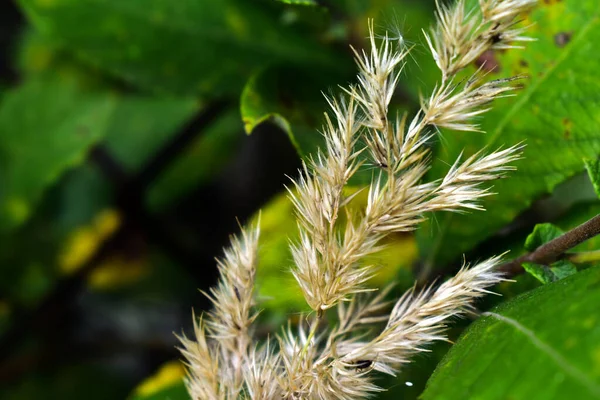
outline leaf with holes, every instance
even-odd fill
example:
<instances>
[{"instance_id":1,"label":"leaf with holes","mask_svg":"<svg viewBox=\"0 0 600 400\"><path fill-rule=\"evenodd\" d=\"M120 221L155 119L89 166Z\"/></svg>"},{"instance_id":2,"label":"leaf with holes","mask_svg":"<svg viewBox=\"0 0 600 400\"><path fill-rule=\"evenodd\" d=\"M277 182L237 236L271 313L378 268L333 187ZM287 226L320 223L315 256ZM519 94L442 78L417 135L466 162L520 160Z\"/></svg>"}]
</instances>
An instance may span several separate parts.
<instances>
[{"instance_id":1,"label":"leaf with holes","mask_svg":"<svg viewBox=\"0 0 600 400\"><path fill-rule=\"evenodd\" d=\"M466 330L439 365L430 379L422 396L423 400L452 400L474 399L487 400L504 399L521 400L600 399L600 295L600 267L595 267L526 293L486 313Z\"/></svg>"},{"instance_id":2,"label":"leaf with holes","mask_svg":"<svg viewBox=\"0 0 600 400\"><path fill-rule=\"evenodd\" d=\"M537 198L552 191L556 185L584 169L583 159L595 159L600 153L600 61L597 56L596 45L600 40L600 3L594 0L543 1L526 19L525 24L530 25L527 32L537 39L522 50L514 50L496 54L500 69L494 78L525 74L529 76L524 88L514 97L498 100L491 111L480 122L487 134L459 133L445 136L437 156L440 160L431 172L435 176L441 176L447 168L447 163L455 159L464 148L468 154L485 147L490 150L523 142L526 146L521 160L516 163L517 171L510 173L507 179L494 182L493 192L498 193L484 200L485 215L477 212L464 215L441 215L420 230L419 242L422 254L426 254L429 268L449 262L508 224Z\"/></svg>"}]
</instances>

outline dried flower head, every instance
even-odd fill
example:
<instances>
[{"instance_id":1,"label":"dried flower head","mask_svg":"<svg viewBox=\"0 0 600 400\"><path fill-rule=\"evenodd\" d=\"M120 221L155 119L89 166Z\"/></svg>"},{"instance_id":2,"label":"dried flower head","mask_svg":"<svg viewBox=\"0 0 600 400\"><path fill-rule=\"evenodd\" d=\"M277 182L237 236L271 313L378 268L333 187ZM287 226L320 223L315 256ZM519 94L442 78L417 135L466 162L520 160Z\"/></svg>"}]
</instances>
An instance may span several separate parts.
<instances>
[{"instance_id":1,"label":"dried flower head","mask_svg":"<svg viewBox=\"0 0 600 400\"><path fill-rule=\"evenodd\" d=\"M388 313L387 290L376 292L366 284L376 269L365 263L365 257L380 250L382 240L391 233L413 231L428 212L481 210L479 200L491 193L482 183L502 177L514 167L509 165L519 157L520 144L486 154L480 152L463 160L459 157L441 180L424 180L430 165L429 149L425 144L442 128L461 131L480 131L473 119L486 112L495 98L510 95L515 77L487 82L480 70L464 83L457 82L456 74L487 50L514 47L516 43L529 40L516 25L518 16L534 4L536 0L479 0L479 9L467 11L464 0L459 0L452 6L438 5L437 24L425 37L441 73L441 80L429 97L422 98L420 111L410 119L406 114L390 119L388 109L409 50L402 39L377 38L370 22L370 51L354 51L359 71L357 84L346 88L340 98L327 98L332 113L325 115L325 147L306 163L289 194L296 210L300 239L291 245L294 264L292 272L313 312L295 328L291 325L275 340L258 345L253 337L251 325L255 318L253 293L258 235L258 228L243 229L219 262L221 280L210 296L215 309L196 323L195 340L181 338L188 367L187 387L193 399L354 399L366 397L382 389L375 385L373 370L392 375L432 341L446 340L445 330L449 320L473 311L473 301L487 293L487 288L504 279L495 269L501 259L494 257L469 268L465 265L454 277L438 286L419 291L411 290L399 299ZM368 188L368 203L362 211L350 213L346 207L354 196L346 196L344 191L350 179L365 162L364 155L379 169ZM337 309L336 322L324 323L327 309ZM342 211L349 214L346 221L338 220ZM374 333L372 329L380 324L382 329Z\"/></svg>"}]
</instances>

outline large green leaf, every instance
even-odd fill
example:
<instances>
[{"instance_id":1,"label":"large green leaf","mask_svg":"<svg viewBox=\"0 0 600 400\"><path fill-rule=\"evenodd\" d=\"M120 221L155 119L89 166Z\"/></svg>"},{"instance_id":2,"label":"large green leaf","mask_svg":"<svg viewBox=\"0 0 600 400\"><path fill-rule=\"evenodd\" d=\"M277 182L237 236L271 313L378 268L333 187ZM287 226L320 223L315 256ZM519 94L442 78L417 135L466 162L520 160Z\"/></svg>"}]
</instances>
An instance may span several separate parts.
<instances>
[{"instance_id":1,"label":"large green leaf","mask_svg":"<svg viewBox=\"0 0 600 400\"><path fill-rule=\"evenodd\" d=\"M33 78L24 85L6 94L0 106L0 221L0 229L12 228L23 222L31 213L33 207L45 189L57 180L65 171L82 162L90 147L106 137L109 149L126 168L134 170L151 156L160 144L175 132L188 119L195 113L198 107L194 99L180 98L159 99L139 96L113 95L107 91L85 90L72 82Z\"/></svg>"},{"instance_id":2,"label":"large green leaf","mask_svg":"<svg viewBox=\"0 0 600 400\"><path fill-rule=\"evenodd\" d=\"M518 170L507 179L495 182L492 190L498 194L489 197L482 203L487 210L485 214L477 213L462 215L440 215L435 222L425 226L420 233L420 246L430 265L447 262L467 250L511 221L537 198L552 191L555 186L584 168L583 158L594 159L600 152L600 59L596 55L596 45L600 40L600 4L595 0L567 0L559 2L542 2L525 22L533 24L527 32L538 40L528 43L526 50L513 50L496 55L499 63L501 76L527 74L530 78L525 81L525 87L516 97L499 100L481 122L486 134L456 133L445 135L438 157L442 160L433 170L433 175L439 176L464 148L468 154L485 147L489 150L522 142L526 145L522 160L516 164Z\"/></svg>"},{"instance_id":3,"label":"large green leaf","mask_svg":"<svg viewBox=\"0 0 600 400\"><path fill-rule=\"evenodd\" d=\"M422 398L426 400L480 399L487 400L509 398L513 400L592 399L600 399L600 285L600 268L595 267L556 282L548 284L503 304L487 313L467 329L440 364L429 381Z\"/></svg>"},{"instance_id":4,"label":"large green leaf","mask_svg":"<svg viewBox=\"0 0 600 400\"><path fill-rule=\"evenodd\" d=\"M21 6L29 18L39 30L87 62L129 83L154 90L191 94L197 93L215 95L239 91L246 77L257 67L269 61L285 61L317 68L325 65L334 66L335 53L324 49L309 33L283 23L278 17L279 7L270 1L250 0L199 1L195 0L127 0L18 0Z\"/></svg>"},{"instance_id":5,"label":"large green leaf","mask_svg":"<svg viewBox=\"0 0 600 400\"><path fill-rule=\"evenodd\" d=\"M0 108L0 229L12 228L23 222L31 213L33 207L45 188L56 180L66 170L82 162L87 150L103 136L115 105L110 97L80 92L74 85L60 84L51 81L33 80L5 94Z\"/></svg>"},{"instance_id":6,"label":"large green leaf","mask_svg":"<svg viewBox=\"0 0 600 400\"><path fill-rule=\"evenodd\" d=\"M177 134L185 122L191 119L202 107L194 97L150 96L135 95L124 92L111 93L110 83L105 76L82 65L58 49L45 37L33 31L28 31L21 43L18 55L18 70L28 77L44 77L74 84L113 97L117 103L108 126L104 142L110 152L130 175L137 172L166 142ZM231 108L223 117L207 128L207 132L198 132L199 139L186 152L167 173L160 177L149 194L151 204L163 206L185 192L191 187L207 180L235 149L233 142L240 136L241 122L238 113Z\"/></svg>"}]
</instances>

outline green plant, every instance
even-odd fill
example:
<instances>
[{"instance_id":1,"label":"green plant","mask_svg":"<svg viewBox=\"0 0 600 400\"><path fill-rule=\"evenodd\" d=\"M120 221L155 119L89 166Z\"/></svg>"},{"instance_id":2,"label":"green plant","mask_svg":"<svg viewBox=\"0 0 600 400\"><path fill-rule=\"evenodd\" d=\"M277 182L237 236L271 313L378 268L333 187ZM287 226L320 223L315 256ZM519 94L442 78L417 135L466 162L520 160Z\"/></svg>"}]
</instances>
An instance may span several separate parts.
<instances>
[{"instance_id":1,"label":"green plant","mask_svg":"<svg viewBox=\"0 0 600 400\"><path fill-rule=\"evenodd\" d=\"M196 289L208 292L218 278L213 258L227 244L228 235L240 229L235 217L249 227L260 227L251 315L260 309L250 328L249 352L267 342L274 357L279 351L277 332L293 342L301 331L316 338L336 330L336 308L349 318L375 293L353 292L396 284L374 301L395 301L415 285L412 301L429 303L416 295L424 288L451 287L466 259L477 265L509 250L494 270L511 279L484 290L503 294L466 301L482 313L454 320L442 334L450 341L433 342L425 353L393 346L391 339L379 363L369 359L386 321L361 325L372 333L358 339L362 359L330 357L328 365L355 374L362 370L364 381L385 389L372 395L384 399L553 399L598 397L598 211L598 186L600 66L594 46L600 39L600 4L595 0L540 1L516 18L511 34L533 38L524 49L503 49L509 37L495 35L494 25L479 25L480 12L462 15L498 46L481 53L486 41L476 41L468 57L450 62L430 32L431 46L420 32L434 24L435 0L221 0L18 0L0 5L0 161L0 399L76 398L186 399L185 373L173 331L193 335L191 306L209 327L211 302ZM303 207L314 216L298 228L294 204L283 188L289 174L302 187L290 190L299 203L311 205L315 192L301 188L310 183L326 198L352 199L340 206L335 225L342 245L350 223L356 243L363 243L370 187L382 204L392 205L391 186L413 191L415 184L389 178L403 135L388 135L382 121L359 128L351 152L367 148L349 163L359 167L341 192L320 183L334 178L340 164L327 156L327 139L318 130L328 103L320 93L324 89L339 110L352 104L360 124L384 115L395 129L397 119L407 132L415 115L432 101L454 108L450 99L467 89L501 91L485 112L451 126L417 123L417 137L432 137L415 148L427 151L427 164L412 164L428 171L417 183L435 191L453 166L471 165L495 150L521 145L519 157L494 172L507 178L481 182L455 203L483 208L487 211L426 212L416 231L391 232L392 223L380 232L376 252L369 243L360 250L358 268L335 267L352 279L342 285L322 284L306 265L296 270L305 291L291 273L296 258L315 246L315 220L334 209ZM401 71L385 116L376 96L352 91L347 82L356 82L352 51L371 48L367 20L376 20L376 48L387 42L393 51L411 50L393 73ZM485 1L465 0L465 10L515 6L514 0ZM472 37L473 32L447 23L445 36ZM306 361L327 347L320 341L306 349ZM394 222L408 230L414 222L397 213ZM425 190L423 210L439 196ZM337 289L356 302L338 302ZM449 12L457 3L447 0L439 5ZM494 194L471 201L486 187ZM331 266L317 250L318 266ZM396 176L419 176L410 167ZM390 313L386 307L374 315L383 318ZM290 319L291 335L281 331ZM484 133L456 131L476 127ZM254 230L243 229L253 242ZM351 93L336 94L340 85ZM337 131L336 116L328 115Z\"/></svg>"}]
</instances>

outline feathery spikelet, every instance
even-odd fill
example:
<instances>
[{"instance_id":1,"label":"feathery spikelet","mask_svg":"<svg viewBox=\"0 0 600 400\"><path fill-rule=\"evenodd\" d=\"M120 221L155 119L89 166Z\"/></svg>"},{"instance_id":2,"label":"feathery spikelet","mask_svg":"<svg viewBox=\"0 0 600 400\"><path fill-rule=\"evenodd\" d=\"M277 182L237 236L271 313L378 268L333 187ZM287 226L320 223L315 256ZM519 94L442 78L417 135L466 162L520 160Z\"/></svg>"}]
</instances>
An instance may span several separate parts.
<instances>
[{"instance_id":1,"label":"feathery spikelet","mask_svg":"<svg viewBox=\"0 0 600 400\"><path fill-rule=\"evenodd\" d=\"M220 371L218 354L215 353L215 349L210 347L207 342L205 326L202 318L198 321L194 318L195 341L184 336L179 338L182 344L181 353L187 360L186 365L188 368L187 377L185 381L189 394L194 398L200 398L210 400L216 400L227 398L225 391L227 390L225 386L221 386L219 380Z\"/></svg>"},{"instance_id":2,"label":"feathery spikelet","mask_svg":"<svg viewBox=\"0 0 600 400\"><path fill-rule=\"evenodd\" d=\"M346 88L340 98L327 98L332 114L326 114L323 132L326 147L306 162L290 193L296 212L301 237L291 247L294 263L292 272L313 312L295 328L290 325L276 340L260 346L253 341L251 325L255 318L253 294L259 229L244 229L218 263L221 279L209 296L215 308L195 324L195 340L181 338L188 369L187 388L194 399L355 399L368 397L381 390L373 383L373 370L393 375L418 352L424 351L431 342L446 339L445 330L450 320L474 311L473 301L487 293L487 288L504 279L495 269L500 262L500 257L493 257L470 268L465 266L452 278L435 288L430 287L419 292L409 291L387 313L386 290L376 293L366 285L376 269L364 263L365 257L380 250L382 240L391 233L413 231L429 211L461 212L482 209L479 199L491 194L483 183L502 177L513 168L510 164L518 159L522 146L518 144L486 154L481 151L461 161L460 156L441 180L425 181L424 177L430 167L430 154L426 143L442 128L459 131L480 131L473 119L487 111L494 99L509 95L517 77L484 82L485 75L478 70L465 84L457 83L456 74L487 50L513 48L516 43L530 40L516 24L516 18L535 4L536 0L479 0L479 9L467 11L464 0L459 0L452 6L438 5L437 24L425 37L441 74L441 80L431 94L421 99L421 109L410 119L406 114L389 119L388 109L409 50L402 39L391 39L385 35L378 44L370 21L370 52L354 50L359 71L357 84ZM344 224L338 219L353 196L346 197L344 190L351 178L365 161L358 158L366 154L379 170L368 188L368 202L363 211L351 213ZM324 311L336 308L336 324L324 322Z\"/></svg>"},{"instance_id":3,"label":"feathery spikelet","mask_svg":"<svg viewBox=\"0 0 600 400\"><path fill-rule=\"evenodd\" d=\"M445 6L438 3L438 23L429 35L424 34L435 61L442 72L443 81L450 77L473 62L485 51L489 49L505 49L519 47L515 43L533 40L523 35L525 28L516 28L516 18L536 4L538 0L479 0L480 12L466 11L466 0L458 0L453 6Z\"/></svg>"},{"instance_id":4,"label":"feathery spikelet","mask_svg":"<svg viewBox=\"0 0 600 400\"><path fill-rule=\"evenodd\" d=\"M249 359L245 366L246 369L244 374L246 387L246 393L248 398L256 400L264 400L277 399L282 397L281 387L278 382L280 370L280 358L279 354L272 352L268 342L263 349L253 349L249 356Z\"/></svg>"},{"instance_id":5,"label":"feathery spikelet","mask_svg":"<svg viewBox=\"0 0 600 400\"><path fill-rule=\"evenodd\" d=\"M373 368L379 371L393 375L395 370L403 364L410 362L410 358L415 352L426 351L425 346L433 341L446 340L444 333L447 320L473 310L472 301L488 292L485 288L503 280L501 275L493 269L500 262L500 257L493 257L469 269L465 266L452 278L444 283L435 290L429 288L417 294L410 291L397 301L391 312L385 329L374 339L368 342L354 342L347 346L345 355L339 358L338 362L345 366L355 365L357 360L373 360Z\"/></svg>"},{"instance_id":6,"label":"feathery spikelet","mask_svg":"<svg viewBox=\"0 0 600 400\"><path fill-rule=\"evenodd\" d=\"M202 319L195 324L196 341L185 338L180 339L183 345L182 353L188 361L188 378L186 382L189 393L195 399L235 399L241 391L248 371L249 349L252 342L251 333L251 325L256 316L251 309L254 304L254 280L256 269L259 228L242 230L241 236L231 238L231 247L225 250L223 258L217 261L221 278L216 288L211 289L211 293L207 295L215 307L207 316L206 320ZM211 345L207 344L207 333L212 340Z\"/></svg>"}]
</instances>

